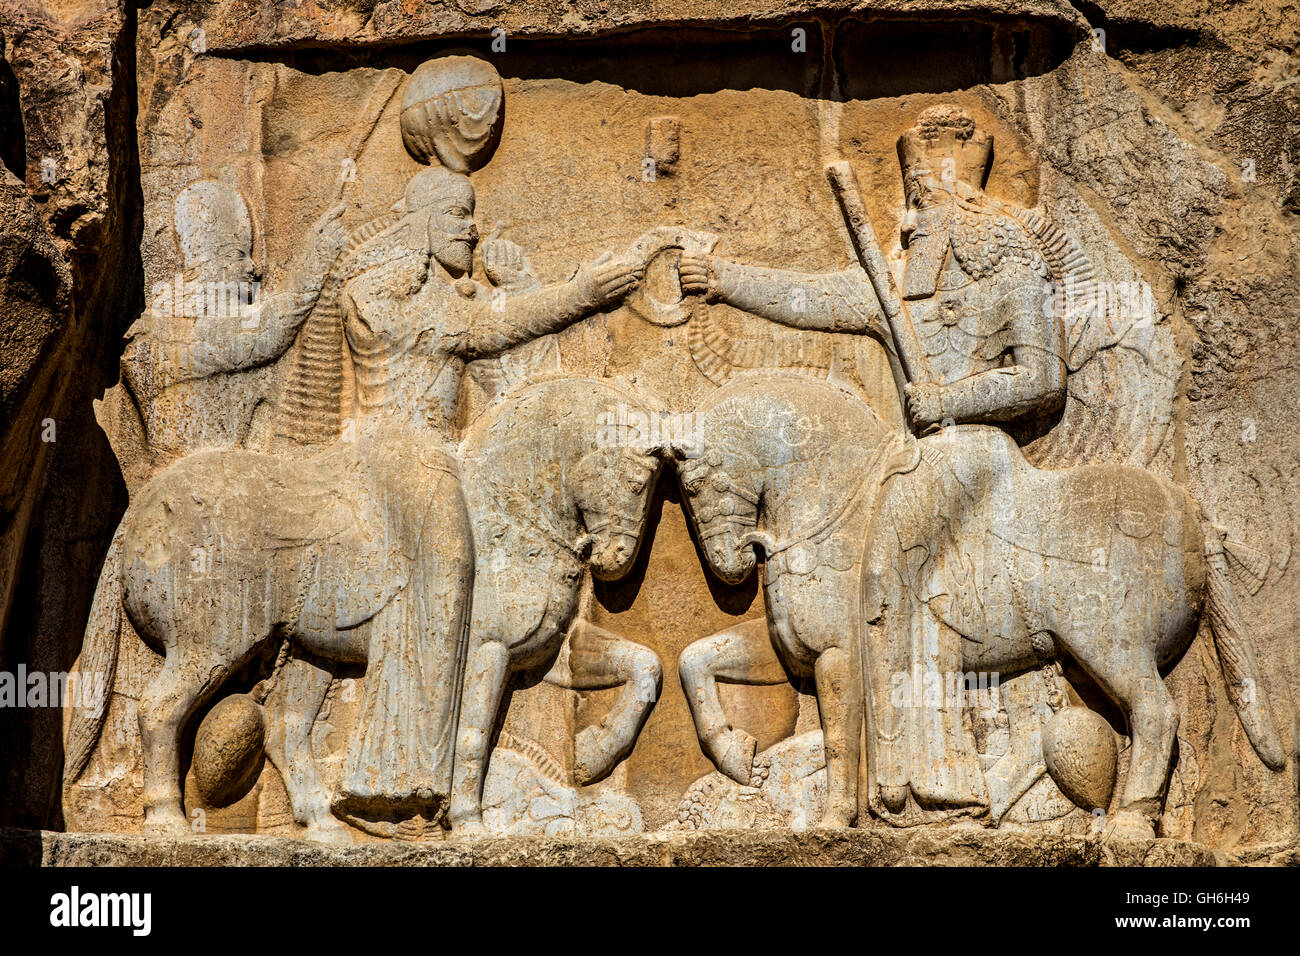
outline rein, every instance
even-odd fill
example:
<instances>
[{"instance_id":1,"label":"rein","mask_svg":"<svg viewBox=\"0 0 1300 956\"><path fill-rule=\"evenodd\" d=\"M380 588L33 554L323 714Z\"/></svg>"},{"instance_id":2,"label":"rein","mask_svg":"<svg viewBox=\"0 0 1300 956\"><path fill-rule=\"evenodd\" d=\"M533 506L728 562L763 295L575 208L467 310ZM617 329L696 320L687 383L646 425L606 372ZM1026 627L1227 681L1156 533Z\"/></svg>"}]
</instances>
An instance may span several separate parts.
<instances>
[{"instance_id":1,"label":"rein","mask_svg":"<svg viewBox=\"0 0 1300 956\"><path fill-rule=\"evenodd\" d=\"M837 525L850 513L868 486L879 484L878 474L882 460L900 444L898 438L888 437L880 442L863 471L861 478L839 508L822 518L809 530L799 533L793 533L780 543L773 541L771 549L765 548L765 560L770 563L771 559L802 543L821 537L823 533ZM758 532L751 532L742 539L743 544L752 542L743 540ZM706 534L701 528L701 538L711 537L713 533ZM751 501L756 505L758 500L756 495ZM755 521L756 526L758 515L756 510Z\"/></svg>"},{"instance_id":2,"label":"rein","mask_svg":"<svg viewBox=\"0 0 1300 956\"><path fill-rule=\"evenodd\" d=\"M752 527L746 522L737 521L738 516L734 514L719 515L702 525L697 527L697 532L701 541L706 541L723 533L734 529L735 525L739 523L744 527ZM754 525L757 521L760 495L752 493L736 485L734 481L728 480L720 490L724 495L733 495L749 504L754 510ZM708 480L713 481L715 476L710 476Z\"/></svg>"},{"instance_id":3,"label":"rein","mask_svg":"<svg viewBox=\"0 0 1300 956\"><path fill-rule=\"evenodd\" d=\"M625 515L608 515L603 520L593 521L589 520L584 512L583 520L589 534L597 534L611 528L617 533L639 538L641 530L639 524L631 522L633 516Z\"/></svg>"}]
</instances>

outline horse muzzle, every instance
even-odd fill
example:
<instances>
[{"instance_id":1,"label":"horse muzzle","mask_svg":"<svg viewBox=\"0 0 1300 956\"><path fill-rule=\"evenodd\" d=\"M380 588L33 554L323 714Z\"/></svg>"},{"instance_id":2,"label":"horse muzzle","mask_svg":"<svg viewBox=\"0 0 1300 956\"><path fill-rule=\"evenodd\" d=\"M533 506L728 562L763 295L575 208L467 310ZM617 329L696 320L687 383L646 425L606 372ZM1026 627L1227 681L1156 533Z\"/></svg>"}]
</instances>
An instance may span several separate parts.
<instances>
[{"instance_id":1,"label":"horse muzzle","mask_svg":"<svg viewBox=\"0 0 1300 956\"><path fill-rule=\"evenodd\" d=\"M618 534L610 536L609 540L603 543L595 542L588 559L594 576L603 580L616 580L622 577L629 571L637 552L637 540L633 535Z\"/></svg>"}]
</instances>

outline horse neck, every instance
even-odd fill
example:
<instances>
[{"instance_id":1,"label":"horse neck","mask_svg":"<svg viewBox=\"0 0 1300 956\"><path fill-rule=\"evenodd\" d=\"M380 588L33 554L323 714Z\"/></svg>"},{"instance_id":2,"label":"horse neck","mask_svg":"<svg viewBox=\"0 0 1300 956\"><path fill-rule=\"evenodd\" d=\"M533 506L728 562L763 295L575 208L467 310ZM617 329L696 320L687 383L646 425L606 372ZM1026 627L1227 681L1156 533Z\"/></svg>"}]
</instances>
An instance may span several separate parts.
<instances>
[{"instance_id":1,"label":"horse neck","mask_svg":"<svg viewBox=\"0 0 1300 956\"><path fill-rule=\"evenodd\" d=\"M824 538L834 534L856 534L865 533L872 490L877 482L878 460L894 436L885 428L863 415L862 430L798 460L786 463L764 463L758 523L782 545L810 537ZM827 468L826 459L829 455L835 460Z\"/></svg>"},{"instance_id":2,"label":"horse neck","mask_svg":"<svg viewBox=\"0 0 1300 956\"><path fill-rule=\"evenodd\" d=\"M534 445L527 453L514 448L495 455L490 452L466 457L464 472L467 501L474 527L481 530L484 547L498 547L488 542L499 541L502 548L519 544L532 548L542 541L555 549L570 551L582 530L575 499L568 487L540 487L519 471L518 462L527 460L530 473L560 473L559 460L565 458L567 466L576 465L578 455L563 453L576 443L560 438ZM520 423L518 428L529 428L528 423Z\"/></svg>"}]
</instances>

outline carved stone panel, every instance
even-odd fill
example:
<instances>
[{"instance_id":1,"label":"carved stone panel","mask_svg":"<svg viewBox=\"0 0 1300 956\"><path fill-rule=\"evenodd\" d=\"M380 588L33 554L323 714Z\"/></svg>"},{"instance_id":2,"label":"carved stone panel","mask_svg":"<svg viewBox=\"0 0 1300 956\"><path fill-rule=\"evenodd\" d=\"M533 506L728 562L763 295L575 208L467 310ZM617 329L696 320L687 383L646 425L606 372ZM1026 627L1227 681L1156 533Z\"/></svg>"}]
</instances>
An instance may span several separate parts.
<instances>
[{"instance_id":1,"label":"carved stone panel","mask_svg":"<svg viewBox=\"0 0 1300 956\"><path fill-rule=\"evenodd\" d=\"M1122 67L1073 7L1010 12L1002 4L811 12L751 19L622 11L600 25L463 3L432 25L423 16L241 22L233 5L163 5L139 11L136 40L141 297L108 361L118 376L93 402L126 494L89 602L71 679L103 690L64 709L61 814L68 830L150 834L259 833L337 844L516 837L601 838L716 830L982 829L1117 841L1171 837L1228 850L1297 840L1291 533L1296 519L1284 415L1267 413L1248 346L1222 330L1251 297L1218 239L1259 206L1273 246L1295 250L1295 226L1257 192L1228 182L1228 148L1149 92L1160 72L1134 51ZM1293 377L1294 349L1276 346L1278 378Z\"/></svg>"}]
</instances>

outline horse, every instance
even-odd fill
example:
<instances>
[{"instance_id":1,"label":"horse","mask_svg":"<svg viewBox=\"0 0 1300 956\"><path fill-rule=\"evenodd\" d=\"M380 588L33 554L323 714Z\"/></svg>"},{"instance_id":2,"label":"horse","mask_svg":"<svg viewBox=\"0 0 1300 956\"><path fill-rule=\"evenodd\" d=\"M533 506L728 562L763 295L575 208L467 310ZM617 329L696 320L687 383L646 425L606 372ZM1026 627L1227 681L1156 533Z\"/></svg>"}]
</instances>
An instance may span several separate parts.
<instances>
[{"instance_id":1,"label":"horse","mask_svg":"<svg viewBox=\"0 0 1300 956\"><path fill-rule=\"evenodd\" d=\"M338 443L308 458L278 457L237 450L204 451L179 460L148 483L123 519L119 570L123 609L142 640L166 659L141 699L139 716L145 767L145 830L188 833L180 798L179 738L192 714L222 686L230 674L275 640L295 651L273 677L266 709L287 719L268 731L267 754L284 773L296 816L313 838L338 840L344 833L310 755L310 729L332 678L321 662L366 663L368 683L376 673L415 667L437 697L433 715L450 791L451 762L472 609L470 600L477 555L456 456L431 440L403 450L386 441ZM581 575L573 570L586 557L604 573L616 574L630 566L622 525L604 522L608 497L592 501L561 488L515 487L516 514L505 519L541 566L564 570L575 593ZM599 475L613 451L555 439L552 428L521 429L510 452L522 458L494 466L519 478ZM414 610L434 629L442 657L407 661L401 653L377 656L373 644ZM407 492L427 504L418 536L396 536L384 497L393 491L374 478L384 472L404 479ZM557 402L577 408L599 392L587 381L547 386ZM467 444L476 480L493 468ZM640 464L659 460L630 447L618 450ZM583 506L592 507L593 530L585 530ZM484 559L491 566L493 549L485 540ZM407 553L413 539L422 553Z\"/></svg>"},{"instance_id":2,"label":"horse","mask_svg":"<svg viewBox=\"0 0 1300 956\"><path fill-rule=\"evenodd\" d=\"M761 543L765 553L764 586L767 621L747 622L686 647L680 658L680 673L704 751L723 774L748 785L757 741L728 723L718 697L716 681L771 685L786 680L786 671L815 680L828 770L827 800L819 826L833 828L850 826L857 814L856 785L861 714L856 633L861 554L874 487L872 478L895 450L894 434L872 409L841 386L792 374L742 374L711 394L697 410L693 440L674 444L685 502L708 566L727 584L741 584L754 570L758 561L753 545Z\"/></svg>"},{"instance_id":3,"label":"horse","mask_svg":"<svg viewBox=\"0 0 1300 956\"><path fill-rule=\"evenodd\" d=\"M828 785L825 825L847 825L857 804L857 707L890 720L878 647L892 613L895 633L914 634L925 618L957 633L962 669L1015 673L1068 656L1081 666L1124 713L1132 739L1132 757L1118 812L1107 826L1109 836L1152 837L1177 732L1178 712L1158 670L1185 652L1206 612L1229 694L1253 747L1266 766L1278 771L1287 763L1259 678L1252 643L1241 625L1220 537L1186 489L1144 470L1116 464L1092 464L1051 471L1033 468L1007 433L988 426L955 426L912 443L890 433L872 410L833 386L809 380L750 376L720 388L702 407L694 454L679 471L706 559L722 580L739 584L754 570L762 548L769 631L781 662L796 673L814 672L827 747ZM702 739L719 768L731 747L752 753L752 745L728 726L710 684L715 674L742 682L751 671L771 682L771 659L751 627L749 633L714 637L683 652L683 672ZM928 539L928 558L899 557L900 542L937 507L928 490L943 485L961 513L944 516L949 532ZM936 567L974 569L959 601L930 574ZM897 811L906 795L876 784L865 806ZM893 727L867 734L867 761L878 781L881 741ZM908 614L906 589L921 584L931 587ZM921 566L906 574L902 564L918 560Z\"/></svg>"},{"instance_id":4,"label":"horse","mask_svg":"<svg viewBox=\"0 0 1300 956\"><path fill-rule=\"evenodd\" d=\"M466 674L462 695L449 820L454 838L482 835L481 800L493 728L512 674L524 671L544 672L544 681L569 689L592 690L622 686L622 692L606 717L574 738L574 777L579 786L598 781L628 754L659 693L663 666L652 650L594 625L581 614L585 569L601 580L618 580L631 570L643 541L649 504L668 447L648 445L645 436L609 427L620 407L648 423L650 414L641 396L625 385L597 378L559 378L528 385L510 395L471 425L460 447L476 544L475 590Z\"/></svg>"}]
</instances>

